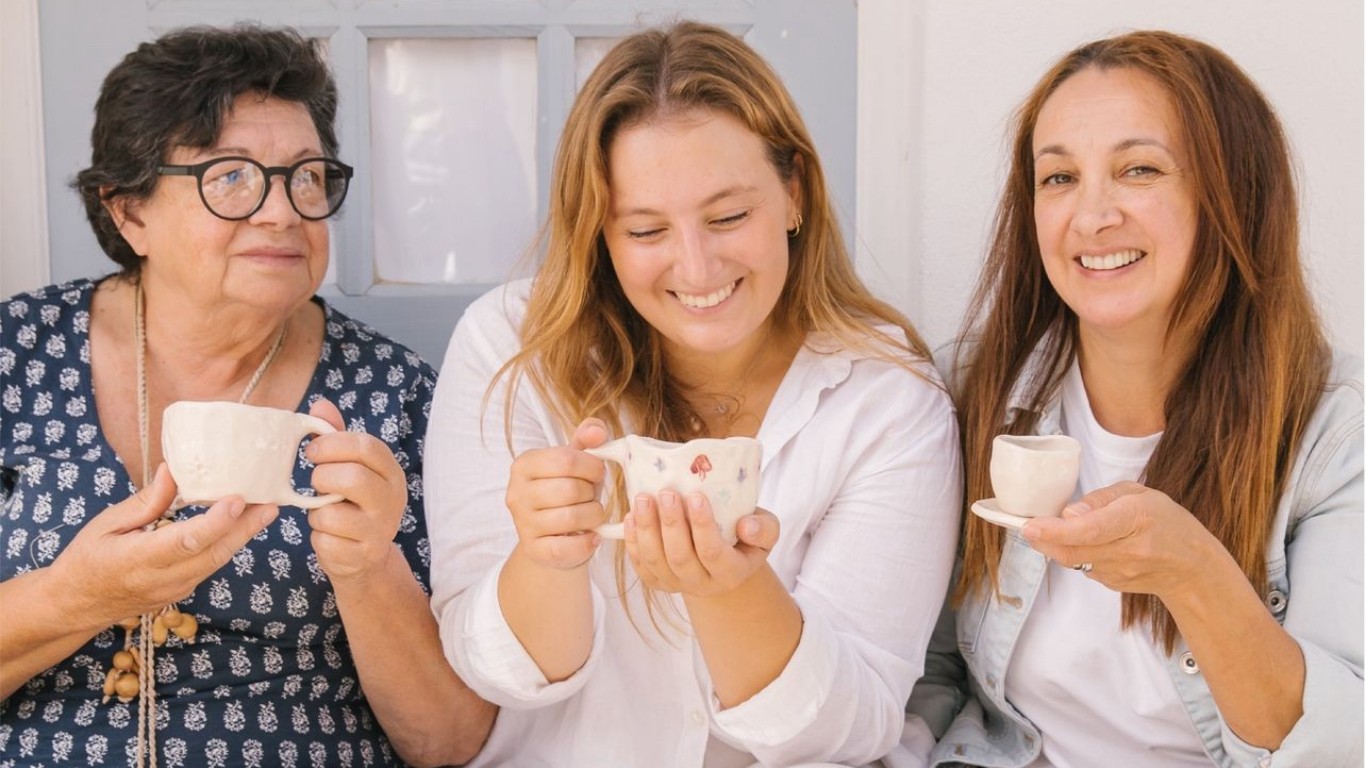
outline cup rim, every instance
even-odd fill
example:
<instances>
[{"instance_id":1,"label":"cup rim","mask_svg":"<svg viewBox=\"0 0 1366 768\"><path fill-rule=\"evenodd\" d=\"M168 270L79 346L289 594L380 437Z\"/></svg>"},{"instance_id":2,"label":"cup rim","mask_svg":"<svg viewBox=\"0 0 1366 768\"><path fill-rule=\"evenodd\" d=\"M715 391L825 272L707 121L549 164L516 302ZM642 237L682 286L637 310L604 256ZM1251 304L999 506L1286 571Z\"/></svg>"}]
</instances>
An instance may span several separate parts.
<instances>
[{"instance_id":1,"label":"cup rim","mask_svg":"<svg viewBox=\"0 0 1366 768\"><path fill-rule=\"evenodd\" d=\"M229 410L270 411L293 414L303 413L275 407L221 400L177 400L164 408L162 413L181 411L198 411L210 408L218 408Z\"/></svg>"},{"instance_id":2,"label":"cup rim","mask_svg":"<svg viewBox=\"0 0 1366 768\"><path fill-rule=\"evenodd\" d=\"M1005 445L1014 448L1024 449L1032 452L1043 453L1080 454L1080 444L1075 438L1065 435L1012 435L1002 434L995 437L993 441L993 450L1000 445Z\"/></svg>"},{"instance_id":3,"label":"cup rim","mask_svg":"<svg viewBox=\"0 0 1366 768\"><path fill-rule=\"evenodd\" d=\"M635 434L625 435L626 439L645 444L648 447L658 450L675 450L685 448L694 449L698 447L726 444L733 446L752 446L761 447L762 443L755 438L746 436L730 436L723 438L708 437L696 438L683 442L672 442Z\"/></svg>"}]
</instances>

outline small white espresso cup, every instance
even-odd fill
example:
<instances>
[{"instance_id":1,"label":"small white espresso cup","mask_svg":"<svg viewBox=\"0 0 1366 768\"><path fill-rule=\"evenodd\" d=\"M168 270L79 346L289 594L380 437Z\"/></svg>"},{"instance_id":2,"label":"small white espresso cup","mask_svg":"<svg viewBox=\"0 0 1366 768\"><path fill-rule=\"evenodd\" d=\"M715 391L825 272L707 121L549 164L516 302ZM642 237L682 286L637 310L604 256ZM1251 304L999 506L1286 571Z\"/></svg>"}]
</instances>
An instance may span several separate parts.
<instances>
[{"instance_id":1,"label":"small white espresso cup","mask_svg":"<svg viewBox=\"0 0 1366 768\"><path fill-rule=\"evenodd\" d=\"M1022 517L1058 516L1071 498L1077 486L1080 458L1080 445L1075 439L1064 435L1035 436L998 435L993 441L989 471L996 502L1003 512Z\"/></svg>"},{"instance_id":2,"label":"small white espresso cup","mask_svg":"<svg viewBox=\"0 0 1366 768\"><path fill-rule=\"evenodd\" d=\"M707 497L723 538L732 545L737 541L736 526L741 518L754 512L757 502L762 445L758 440L747 437L701 438L682 443L673 443L636 435L629 435L585 452L618 463L623 471L628 502L641 493L657 496L661 491L672 490L685 499L690 493L701 492ZM624 537L624 525L620 523L599 525L595 530L605 538L620 539Z\"/></svg>"},{"instance_id":3,"label":"small white espresso cup","mask_svg":"<svg viewBox=\"0 0 1366 768\"><path fill-rule=\"evenodd\" d=\"M289 505L310 509L343 500L341 495L307 496L296 492L292 479L299 444L306 436L336 432L330 424L311 415L279 409L228 402L179 401L168 406L163 413L162 446L164 458L177 485L181 503L190 504L210 504L230 495L240 495L247 503Z\"/></svg>"}]
</instances>

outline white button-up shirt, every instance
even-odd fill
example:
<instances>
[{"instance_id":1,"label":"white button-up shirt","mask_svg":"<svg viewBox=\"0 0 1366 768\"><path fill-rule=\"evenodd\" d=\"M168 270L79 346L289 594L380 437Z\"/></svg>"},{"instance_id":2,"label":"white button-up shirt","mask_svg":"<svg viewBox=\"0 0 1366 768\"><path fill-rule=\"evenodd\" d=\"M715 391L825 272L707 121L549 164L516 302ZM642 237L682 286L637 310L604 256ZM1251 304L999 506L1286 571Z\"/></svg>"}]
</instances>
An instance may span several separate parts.
<instances>
[{"instance_id":1,"label":"white button-up shirt","mask_svg":"<svg viewBox=\"0 0 1366 768\"><path fill-rule=\"evenodd\" d=\"M619 598L613 568L615 542L605 542L591 563L595 642L586 664L568 679L551 685L511 632L499 606L496 581L517 536L503 501L513 456L529 449L566 443L566 435L527 381L517 389L509 451L503 418L506 389L501 381L483 402L495 372L515 353L530 284L525 280L494 291L470 306L456 330L439 378L427 440L425 485L432 552L433 603L447 657L475 692L503 707L487 745L472 765L558 766L718 766L814 762L867 763L899 747L906 698L923 669L924 654L952 569L961 505L961 466L954 411L931 366L921 364L922 378L897 365L841 348L814 335L797 355L774 397L757 436L764 446L759 505L781 519L781 538L767 561L794 596L804 616L802 636L789 664L769 686L738 706L721 710L679 598L653 627L628 562L627 595Z\"/></svg>"}]
</instances>

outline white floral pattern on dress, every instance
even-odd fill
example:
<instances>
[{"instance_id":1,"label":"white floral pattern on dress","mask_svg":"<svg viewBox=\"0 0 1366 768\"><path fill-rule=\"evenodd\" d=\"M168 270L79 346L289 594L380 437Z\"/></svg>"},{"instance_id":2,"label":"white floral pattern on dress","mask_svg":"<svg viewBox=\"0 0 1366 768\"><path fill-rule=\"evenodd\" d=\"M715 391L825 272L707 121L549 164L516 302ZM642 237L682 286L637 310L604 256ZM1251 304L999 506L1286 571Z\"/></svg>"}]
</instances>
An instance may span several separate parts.
<instances>
[{"instance_id":1,"label":"white floral pattern on dress","mask_svg":"<svg viewBox=\"0 0 1366 768\"><path fill-rule=\"evenodd\" d=\"M307 518L300 508L284 507L277 522L253 540L179 606L201 622L195 646L172 638L156 655L158 758L164 768L203 766L384 766L400 764L364 699L330 587L308 543ZM0 581L50 564L85 522L135 490L125 468L100 432L89 378L89 305L96 282L82 280L41 289L0 303ZM428 589L429 547L424 519L420 460L436 373L412 352L320 302L327 316L322 351L301 410L320 396L337 403L349 428L383 438L406 471L409 500L396 540L424 589ZM113 651L122 645L122 633L107 629L66 660L32 679L0 704L0 768L136 765L136 702L100 704L104 673ZM297 488L308 488L312 467L300 454L294 477ZM198 514L204 508L187 508L180 516Z\"/></svg>"}]
</instances>

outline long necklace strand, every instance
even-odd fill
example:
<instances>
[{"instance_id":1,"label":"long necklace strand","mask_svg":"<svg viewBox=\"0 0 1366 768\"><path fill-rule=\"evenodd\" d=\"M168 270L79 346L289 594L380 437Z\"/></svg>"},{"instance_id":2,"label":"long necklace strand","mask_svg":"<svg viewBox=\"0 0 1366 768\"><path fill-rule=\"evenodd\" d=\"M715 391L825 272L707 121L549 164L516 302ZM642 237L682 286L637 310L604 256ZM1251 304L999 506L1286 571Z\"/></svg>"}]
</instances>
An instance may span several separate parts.
<instances>
[{"instance_id":1,"label":"long necklace strand","mask_svg":"<svg viewBox=\"0 0 1366 768\"><path fill-rule=\"evenodd\" d=\"M139 616L138 625L140 630L137 671L139 686L137 767L143 768L145 755L149 768L156 768L154 661L154 625L156 614L150 612ZM149 463L149 406L145 365L146 349L145 313L143 288L140 281L136 287L134 300L138 411L142 483L144 489L151 483ZM287 330L287 321L281 328L265 358L255 371L238 400L239 403L245 403L281 349ZM174 504L163 518L149 525L148 530L153 529L174 515Z\"/></svg>"}]
</instances>

